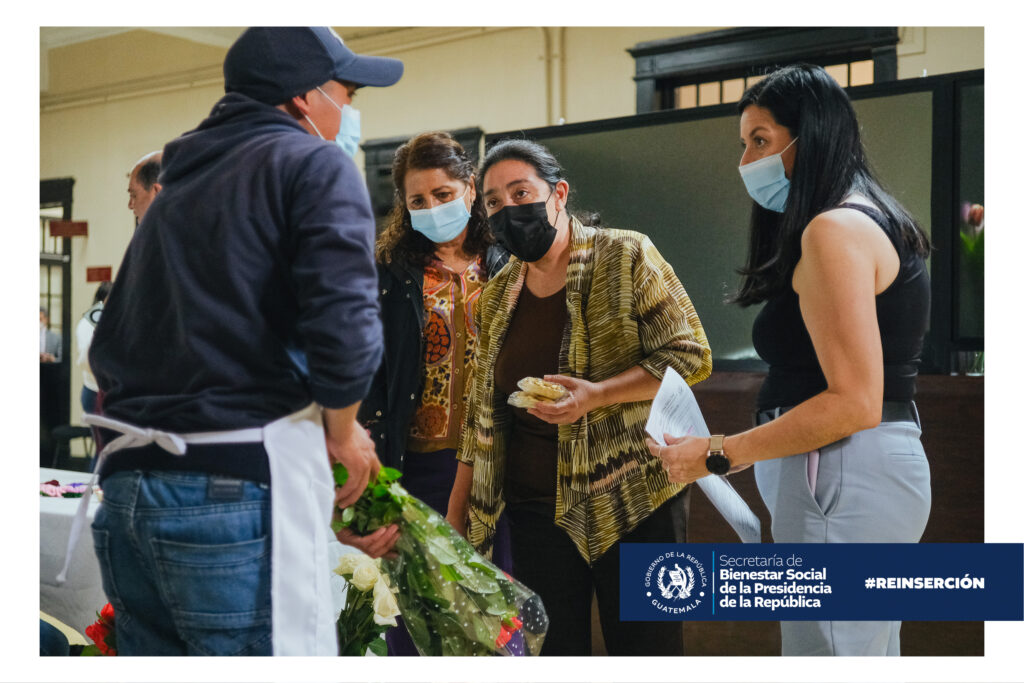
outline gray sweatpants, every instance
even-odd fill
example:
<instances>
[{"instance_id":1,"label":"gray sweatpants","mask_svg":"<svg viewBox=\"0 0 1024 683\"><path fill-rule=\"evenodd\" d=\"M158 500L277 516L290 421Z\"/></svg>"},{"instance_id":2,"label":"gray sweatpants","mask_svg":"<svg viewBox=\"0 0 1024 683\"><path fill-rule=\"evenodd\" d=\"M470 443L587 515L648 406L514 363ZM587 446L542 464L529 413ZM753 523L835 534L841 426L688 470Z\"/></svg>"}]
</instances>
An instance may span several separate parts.
<instances>
[{"instance_id":1,"label":"gray sweatpants","mask_svg":"<svg viewBox=\"0 0 1024 683\"><path fill-rule=\"evenodd\" d=\"M755 463L755 476L759 491L771 514L773 539L780 543L918 543L924 530L931 506L930 469L921 443L919 423L889 422L854 434L818 450L817 465L812 452ZM900 621L781 621L782 655L878 655L898 656L900 652Z\"/></svg>"}]
</instances>

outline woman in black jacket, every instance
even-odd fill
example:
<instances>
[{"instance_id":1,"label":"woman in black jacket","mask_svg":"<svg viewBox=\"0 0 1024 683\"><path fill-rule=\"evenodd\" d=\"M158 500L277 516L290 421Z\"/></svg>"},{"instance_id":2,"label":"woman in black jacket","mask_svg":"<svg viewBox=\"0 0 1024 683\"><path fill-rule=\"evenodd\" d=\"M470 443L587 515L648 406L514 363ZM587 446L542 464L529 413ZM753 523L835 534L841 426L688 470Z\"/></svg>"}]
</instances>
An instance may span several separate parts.
<instances>
[{"instance_id":1,"label":"woman in black jacket","mask_svg":"<svg viewBox=\"0 0 1024 683\"><path fill-rule=\"evenodd\" d=\"M411 493L445 516L457 465L455 457L463 415L473 377L477 331L474 324L474 309L484 284L506 264L509 254L494 241L475 183L475 169L465 149L446 132L421 133L397 149L393 165L395 203L376 247L385 346L384 358L360 410L360 421L370 431L382 464L402 470L402 484ZM403 627L388 631L390 654L417 654ZM500 566L510 566L507 550L496 549L495 562Z\"/></svg>"}]
</instances>

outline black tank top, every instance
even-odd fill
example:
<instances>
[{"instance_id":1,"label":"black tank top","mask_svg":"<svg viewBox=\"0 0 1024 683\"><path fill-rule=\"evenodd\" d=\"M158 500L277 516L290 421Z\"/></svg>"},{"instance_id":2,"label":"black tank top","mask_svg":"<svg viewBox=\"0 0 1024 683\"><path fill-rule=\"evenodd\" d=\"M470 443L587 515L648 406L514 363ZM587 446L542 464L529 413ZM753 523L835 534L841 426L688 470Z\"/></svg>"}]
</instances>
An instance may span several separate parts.
<instances>
[{"instance_id":1,"label":"black tank top","mask_svg":"<svg viewBox=\"0 0 1024 683\"><path fill-rule=\"evenodd\" d=\"M876 310L882 345L884 369L884 401L908 401L913 399L918 368L920 364L924 336L928 328L930 305L930 280L923 257L905 246L896 229L881 211L873 207L844 203L841 207L861 211L879 225L894 245L900 258L900 269L895 279L886 290L876 296ZM825 390L827 384L799 309L799 297L790 286L782 293L768 300L755 319L752 336L755 350L769 366L769 373L761 388L757 402L758 409L793 406Z\"/></svg>"}]
</instances>

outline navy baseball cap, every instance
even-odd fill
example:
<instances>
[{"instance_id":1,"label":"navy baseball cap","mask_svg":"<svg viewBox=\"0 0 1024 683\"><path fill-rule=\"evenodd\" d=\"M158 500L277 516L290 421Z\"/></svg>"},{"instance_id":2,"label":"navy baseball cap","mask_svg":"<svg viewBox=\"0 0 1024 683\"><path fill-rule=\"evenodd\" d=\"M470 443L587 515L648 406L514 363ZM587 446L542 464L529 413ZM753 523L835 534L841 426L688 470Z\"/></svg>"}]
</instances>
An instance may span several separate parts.
<instances>
[{"instance_id":1,"label":"navy baseball cap","mask_svg":"<svg viewBox=\"0 0 1024 683\"><path fill-rule=\"evenodd\" d=\"M279 105L330 80L345 80L359 85L383 87L393 85L401 78L405 66L399 59L357 55L345 45L341 37L331 27L253 27L245 30L227 52L223 67L226 93L237 92L270 105Z\"/></svg>"}]
</instances>

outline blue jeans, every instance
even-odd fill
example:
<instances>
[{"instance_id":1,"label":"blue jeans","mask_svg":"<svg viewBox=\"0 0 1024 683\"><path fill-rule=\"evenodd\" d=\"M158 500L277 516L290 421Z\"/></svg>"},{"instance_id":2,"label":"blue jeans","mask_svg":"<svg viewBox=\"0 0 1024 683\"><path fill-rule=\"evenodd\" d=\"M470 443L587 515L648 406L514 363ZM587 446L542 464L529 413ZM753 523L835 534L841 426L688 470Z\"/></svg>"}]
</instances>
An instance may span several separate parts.
<instances>
[{"instance_id":1,"label":"blue jeans","mask_svg":"<svg viewBox=\"0 0 1024 683\"><path fill-rule=\"evenodd\" d=\"M114 608L118 655L272 655L270 576L270 489L265 485L203 473L160 471L120 471L109 476L103 484L103 501L91 527L101 570L104 591Z\"/></svg>"},{"instance_id":2,"label":"blue jeans","mask_svg":"<svg viewBox=\"0 0 1024 683\"><path fill-rule=\"evenodd\" d=\"M47 622L40 619L40 656L68 656L70 651L69 642L66 636L58 629Z\"/></svg>"}]
</instances>

